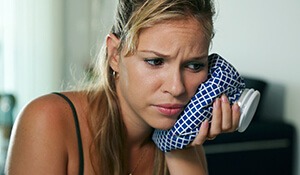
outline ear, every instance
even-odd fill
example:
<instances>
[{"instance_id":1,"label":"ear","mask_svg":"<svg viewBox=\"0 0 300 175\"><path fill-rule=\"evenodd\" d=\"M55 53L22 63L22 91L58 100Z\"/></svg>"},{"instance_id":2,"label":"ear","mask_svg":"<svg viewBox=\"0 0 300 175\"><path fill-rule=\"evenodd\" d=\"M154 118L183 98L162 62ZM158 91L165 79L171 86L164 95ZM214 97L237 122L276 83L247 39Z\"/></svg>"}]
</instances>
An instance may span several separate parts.
<instances>
[{"instance_id":1,"label":"ear","mask_svg":"<svg viewBox=\"0 0 300 175\"><path fill-rule=\"evenodd\" d=\"M120 60L118 52L118 47L120 43L120 40L112 33L108 35L106 39L107 53L109 61L110 66L114 71L119 72L119 62Z\"/></svg>"}]
</instances>

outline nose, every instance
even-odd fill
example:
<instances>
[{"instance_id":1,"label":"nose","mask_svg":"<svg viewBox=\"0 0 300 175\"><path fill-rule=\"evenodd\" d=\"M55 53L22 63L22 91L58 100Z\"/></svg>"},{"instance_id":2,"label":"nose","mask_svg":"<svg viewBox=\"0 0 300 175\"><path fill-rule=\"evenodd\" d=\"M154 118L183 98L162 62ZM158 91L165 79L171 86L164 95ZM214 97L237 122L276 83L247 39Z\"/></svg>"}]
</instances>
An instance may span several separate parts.
<instances>
[{"instance_id":1,"label":"nose","mask_svg":"<svg viewBox=\"0 0 300 175\"><path fill-rule=\"evenodd\" d=\"M183 76L181 75L180 71L176 71L169 74L169 76L167 76L163 84L162 90L163 88L164 93L168 93L175 97L176 97L180 96L186 92L186 88L183 80Z\"/></svg>"}]
</instances>

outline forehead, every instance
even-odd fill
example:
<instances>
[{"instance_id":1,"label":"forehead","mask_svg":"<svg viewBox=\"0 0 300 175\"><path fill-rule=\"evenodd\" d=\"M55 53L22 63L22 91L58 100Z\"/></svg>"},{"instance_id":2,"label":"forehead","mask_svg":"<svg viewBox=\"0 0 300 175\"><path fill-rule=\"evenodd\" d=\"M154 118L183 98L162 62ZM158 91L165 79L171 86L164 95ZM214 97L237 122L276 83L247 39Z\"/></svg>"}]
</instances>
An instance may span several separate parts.
<instances>
[{"instance_id":1,"label":"forehead","mask_svg":"<svg viewBox=\"0 0 300 175\"><path fill-rule=\"evenodd\" d=\"M209 42L206 41L205 33L201 24L196 20L192 18L187 19L169 20L155 24L148 28L142 29L139 36L139 40L137 48L138 50L149 49L149 47L155 49L170 49L170 47L174 46L181 47L179 46L193 45L196 47L204 47L197 49L202 49L209 46Z\"/></svg>"},{"instance_id":2,"label":"forehead","mask_svg":"<svg viewBox=\"0 0 300 175\"><path fill-rule=\"evenodd\" d=\"M177 18L161 20L160 22L160 20L153 23L148 24L149 27L142 28L140 32L141 33L147 30L155 28L162 28L167 27L172 28L176 27L177 28L186 28L187 24L189 26L193 26L193 29L198 29L202 30L203 26L198 20L192 17L179 17Z\"/></svg>"}]
</instances>

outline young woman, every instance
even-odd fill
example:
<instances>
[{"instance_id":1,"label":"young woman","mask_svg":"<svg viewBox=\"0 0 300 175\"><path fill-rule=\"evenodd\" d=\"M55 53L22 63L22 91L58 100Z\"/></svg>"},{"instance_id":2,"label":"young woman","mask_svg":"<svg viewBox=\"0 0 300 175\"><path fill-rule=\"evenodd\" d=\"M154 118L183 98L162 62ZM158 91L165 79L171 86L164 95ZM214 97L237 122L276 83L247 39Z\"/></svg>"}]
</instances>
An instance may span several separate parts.
<instances>
[{"instance_id":1,"label":"young woman","mask_svg":"<svg viewBox=\"0 0 300 175\"><path fill-rule=\"evenodd\" d=\"M163 153L153 143L151 136L154 129L168 129L173 126L177 118L196 91L197 87L206 80L208 71L208 53L211 40L213 36L213 23L212 19L214 12L213 3L209 0L120 0L115 23L106 39L106 43L98 57L92 77L88 85L83 90L64 92L57 94L49 94L34 100L26 106L19 116L15 124L11 140L6 170L8 174L45 174L99 174L103 175L144 174L200 175L207 174L205 155L201 145L207 139L212 139L222 132L232 132L237 129L240 113L237 104L230 106L227 97L223 96L214 102L213 116L210 125L207 120L201 125L199 134L196 138L187 148Z\"/></svg>"}]
</instances>

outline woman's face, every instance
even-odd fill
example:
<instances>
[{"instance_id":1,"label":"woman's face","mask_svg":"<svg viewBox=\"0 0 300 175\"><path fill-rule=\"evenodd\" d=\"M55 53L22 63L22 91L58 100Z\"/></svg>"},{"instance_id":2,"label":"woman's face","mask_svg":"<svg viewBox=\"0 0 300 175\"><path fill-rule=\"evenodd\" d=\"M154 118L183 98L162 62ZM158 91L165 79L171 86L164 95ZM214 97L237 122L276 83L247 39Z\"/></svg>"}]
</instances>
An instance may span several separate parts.
<instances>
[{"instance_id":1,"label":"woman's face","mask_svg":"<svg viewBox=\"0 0 300 175\"><path fill-rule=\"evenodd\" d=\"M130 122L138 126L146 125L158 129L167 129L171 128L184 108L196 91L198 86L206 80L208 71L208 50L209 44L206 40L201 27L196 20L190 19L188 20L175 20L154 25L154 26L141 31L138 42L137 51L134 55L124 56L124 53L116 57L116 68L114 68L119 74L116 80L117 93L119 98L123 116L126 123Z\"/></svg>"}]
</instances>

